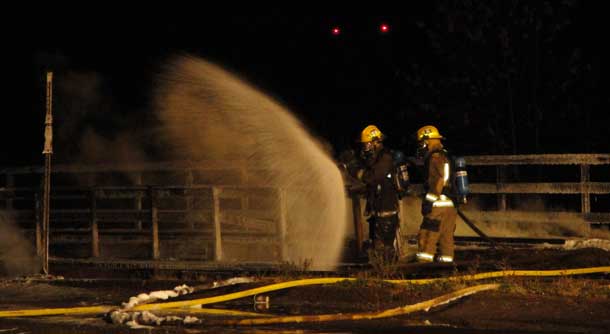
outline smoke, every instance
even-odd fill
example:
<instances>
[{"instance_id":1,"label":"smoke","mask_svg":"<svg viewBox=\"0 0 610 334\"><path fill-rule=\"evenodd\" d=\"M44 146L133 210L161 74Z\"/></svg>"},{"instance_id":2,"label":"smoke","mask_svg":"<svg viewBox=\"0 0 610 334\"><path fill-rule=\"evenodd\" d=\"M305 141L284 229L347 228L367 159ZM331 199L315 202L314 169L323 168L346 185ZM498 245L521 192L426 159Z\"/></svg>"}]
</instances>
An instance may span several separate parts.
<instances>
[{"instance_id":1,"label":"smoke","mask_svg":"<svg viewBox=\"0 0 610 334\"><path fill-rule=\"evenodd\" d=\"M402 203L400 216L402 233L406 235L414 235L418 233L420 226L422 222L421 207L421 199L417 196L408 196L402 199Z\"/></svg>"},{"instance_id":2,"label":"smoke","mask_svg":"<svg viewBox=\"0 0 610 334\"><path fill-rule=\"evenodd\" d=\"M604 231L593 231L589 232L588 223L576 213L562 212L548 209L541 199L532 200L521 202L519 206L513 210L501 211L489 211L481 210L482 205L479 204L476 198L472 198L467 205L460 208L464 213L478 228L491 237L540 238L555 238L589 236L602 236ZM418 233L422 218L420 211L421 205L421 199L415 196L411 196L403 199L403 203L401 215L403 233L407 235L414 235ZM456 223L455 236L479 236L458 216Z\"/></svg>"},{"instance_id":3,"label":"smoke","mask_svg":"<svg viewBox=\"0 0 610 334\"><path fill-rule=\"evenodd\" d=\"M300 122L280 104L219 67L208 62L194 57L182 56L171 62L159 80L156 103L160 123L159 136L168 143L172 159L195 161L208 160L240 160L247 161L250 177L248 182L253 185L265 185L286 191L288 260L294 262L311 261L314 268L331 268L339 261L346 232L346 208L344 188L340 172L321 144L309 135Z\"/></svg>"},{"instance_id":4,"label":"smoke","mask_svg":"<svg viewBox=\"0 0 610 334\"><path fill-rule=\"evenodd\" d=\"M56 105L54 115L55 138L54 151L54 157L60 163L64 162L86 164L103 163L133 163L146 161L145 144L140 138L142 130L142 120L123 112L105 89L108 85L102 75L95 72L81 72L69 71L58 76L57 80Z\"/></svg>"},{"instance_id":5,"label":"smoke","mask_svg":"<svg viewBox=\"0 0 610 334\"><path fill-rule=\"evenodd\" d=\"M37 263L32 245L32 243L25 239L19 228L14 225L13 221L7 213L0 211L0 275L13 276L32 274L36 272L37 267Z\"/></svg>"},{"instance_id":6,"label":"smoke","mask_svg":"<svg viewBox=\"0 0 610 334\"><path fill-rule=\"evenodd\" d=\"M141 143L138 139L131 134L127 133L121 133L111 138L107 138L98 134L93 128L89 128L84 133L80 140L82 151L77 160L86 163L109 162L122 163L124 166L132 163L145 162L147 158Z\"/></svg>"},{"instance_id":7,"label":"smoke","mask_svg":"<svg viewBox=\"0 0 610 334\"><path fill-rule=\"evenodd\" d=\"M588 236L588 222L576 213L562 212L555 208L549 209L541 198L531 199L520 200L515 207L505 211L486 211L480 210L481 205L474 198L463 209L464 214L469 218L486 234L493 237L549 238ZM459 217L455 235L477 236Z\"/></svg>"},{"instance_id":8,"label":"smoke","mask_svg":"<svg viewBox=\"0 0 610 334\"><path fill-rule=\"evenodd\" d=\"M591 229L590 234L589 232L589 237L594 238L610 240L610 230L604 230L600 228Z\"/></svg>"}]
</instances>

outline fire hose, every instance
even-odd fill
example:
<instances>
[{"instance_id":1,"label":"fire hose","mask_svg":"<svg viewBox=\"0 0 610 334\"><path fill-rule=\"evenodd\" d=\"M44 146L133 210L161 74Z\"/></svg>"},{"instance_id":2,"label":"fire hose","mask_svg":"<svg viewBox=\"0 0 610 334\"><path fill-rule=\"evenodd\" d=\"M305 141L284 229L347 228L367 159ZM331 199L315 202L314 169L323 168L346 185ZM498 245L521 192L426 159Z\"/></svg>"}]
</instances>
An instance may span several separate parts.
<instances>
[{"instance_id":1,"label":"fire hose","mask_svg":"<svg viewBox=\"0 0 610 334\"><path fill-rule=\"evenodd\" d=\"M492 239L483 232L458 208L456 208L458 214L467 225L477 234L492 245L495 249L498 245L496 241Z\"/></svg>"},{"instance_id":2,"label":"fire hose","mask_svg":"<svg viewBox=\"0 0 610 334\"><path fill-rule=\"evenodd\" d=\"M210 325L264 325L275 324L298 323L323 322L353 320L371 320L403 315L419 311L427 311L432 308L442 305L463 297L479 292L499 288L500 284L483 284L462 289L419 303L398 307L376 312L350 313L344 314L340 313L336 314L310 315L284 316L278 316L265 318L243 319L233 319L201 322Z\"/></svg>"},{"instance_id":3,"label":"fire hose","mask_svg":"<svg viewBox=\"0 0 610 334\"><path fill-rule=\"evenodd\" d=\"M357 278L335 277L333 278L317 278L297 280L278 283L223 295L190 300L137 305L127 311L145 311L195 307L222 302L289 288L312 285L332 284L344 281L355 281ZM446 281L472 281L492 278L509 277L562 276L580 275L600 273L610 273L610 266L596 267L572 269L546 270L508 270L442 278L436 278L401 280L384 280L385 282L397 284L427 284ZM75 314L95 314L106 313L118 308L114 306L101 305L94 306L67 308L55 308L12 310L0 311L0 318L60 315Z\"/></svg>"}]
</instances>

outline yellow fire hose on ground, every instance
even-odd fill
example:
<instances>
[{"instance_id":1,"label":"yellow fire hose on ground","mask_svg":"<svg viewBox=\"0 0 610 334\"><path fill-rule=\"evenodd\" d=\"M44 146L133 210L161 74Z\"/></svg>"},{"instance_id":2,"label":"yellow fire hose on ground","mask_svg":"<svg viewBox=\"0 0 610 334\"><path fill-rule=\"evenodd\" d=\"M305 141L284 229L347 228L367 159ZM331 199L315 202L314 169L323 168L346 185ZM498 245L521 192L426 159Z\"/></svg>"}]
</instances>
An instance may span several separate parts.
<instances>
[{"instance_id":1,"label":"yellow fire hose on ground","mask_svg":"<svg viewBox=\"0 0 610 334\"><path fill-rule=\"evenodd\" d=\"M160 310L160 314L184 314L195 315L199 314L206 315L222 316L243 317L272 317L277 316L273 314L263 313L250 312L237 310L226 309L200 308L190 308L186 309L170 309Z\"/></svg>"},{"instance_id":2,"label":"yellow fire hose on ground","mask_svg":"<svg viewBox=\"0 0 610 334\"><path fill-rule=\"evenodd\" d=\"M228 326L248 326L295 323L313 323L339 321L372 320L404 315L420 311L427 311L430 309L479 292L499 288L501 284L483 284L466 288L425 301L410 305L402 306L381 311L359 313L311 315L280 316L231 310L223 310L207 309L203 312L199 309L190 308L186 309L181 309L161 310L163 314L172 314L187 315L183 320L185 325ZM133 319L135 323L121 322L119 323L126 323L133 328L141 328L131 326L138 326L154 324L165 324L165 318L160 318L156 316L147 316L135 311ZM192 315L203 314L201 313L228 316L237 316L242 319L203 319L193 318ZM176 318L169 318L168 323L175 324Z\"/></svg>"},{"instance_id":3,"label":"yellow fire hose on ground","mask_svg":"<svg viewBox=\"0 0 610 334\"><path fill-rule=\"evenodd\" d=\"M345 314L304 315L302 316L278 316L266 318L244 319L235 319L211 321L202 322L211 325L263 325L293 323L326 322L333 321L358 320L371 320L403 315L419 311L426 311L431 308L446 304L454 300L479 292L498 288L501 284L483 284L466 288L419 303L394 308L376 312L369 312Z\"/></svg>"},{"instance_id":4,"label":"yellow fire hose on ground","mask_svg":"<svg viewBox=\"0 0 610 334\"><path fill-rule=\"evenodd\" d=\"M358 280L355 278L318 278L314 279L307 279L278 283L257 288L218 296L192 300L140 305L133 308L133 310L143 311L144 310L154 310L170 308L180 308L217 303L269 292L294 287L301 286L325 284L331 284L343 281L353 281ZM541 271L519 270L500 271L461 276L457 276L445 278L417 279L407 280L383 280L387 282L397 284L428 284L441 281L470 281L493 278L512 276L528 277L529 276L563 276L610 272L610 266L605 267L598 267L574 269L554 270Z\"/></svg>"},{"instance_id":5,"label":"yellow fire hose on ground","mask_svg":"<svg viewBox=\"0 0 610 334\"><path fill-rule=\"evenodd\" d=\"M170 309L196 307L202 305L217 303L294 287L325 284L332 284L343 281L356 281L356 278L335 277L333 278L321 278L305 279L272 284L266 286L218 296L190 300L160 303L143 304L124 311L146 311ZM572 269L550 270L509 270L443 278L400 280L385 280L386 282L398 284L427 284L444 281L471 281L491 278L510 277L560 276L579 275L610 272L610 266L598 267ZM24 317L57 315L96 314L105 313L118 308L114 306L101 305L97 306L66 308L56 308L13 310L0 311L0 318L13 317Z\"/></svg>"}]
</instances>

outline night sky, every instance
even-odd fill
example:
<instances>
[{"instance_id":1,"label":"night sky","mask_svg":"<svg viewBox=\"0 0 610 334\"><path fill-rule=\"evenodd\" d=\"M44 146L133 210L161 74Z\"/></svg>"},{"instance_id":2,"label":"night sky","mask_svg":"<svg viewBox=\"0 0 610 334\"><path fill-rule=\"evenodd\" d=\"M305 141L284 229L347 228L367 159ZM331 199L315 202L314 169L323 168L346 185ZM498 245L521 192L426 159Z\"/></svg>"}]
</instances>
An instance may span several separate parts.
<instances>
[{"instance_id":1,"label":"night sky","mask_svg":"<svg viewBox=\"0 0 610 334\"><path fill-rule=\"evenodd\" d=\"M143 15L108 13L94 16L95 8L89 8L81 14L55 16L25 15L2 29L8 34L2 57L4 61L4 121L2 166L41 164L44 103L44 73L49 68L55 72L56 85L81 74L99 81L95 102L105 105L90 108L88 118L100 133L111 138L116 131L144 124L151 119L150 103L153 84L165 61L174 54L187 53L197 55L224 66L283 103L303 121L312 133L330 143L336 153L353 146L359 131L369 124L377 124L388 136L388 145L413 153L412 135L421 125L434 124L449 138L448 147L465 155L489 154L566 153L608 153L610 148L607 137L609 94L605 78L607 73L606 27L600 13L602 9L581 1L488 1L481 4L455 1L431 1L409 6L402 10L366 14L303 14L296 11L268 10L259 15L237 15L185 7ZM58 94L54 111L57 123L62 121L62 109L70 105L69 96ZM390 30L384 34L378 29L383 22ZM331 34L334 26L342 31L337 35Z\"/></svg>"}]
</instances>

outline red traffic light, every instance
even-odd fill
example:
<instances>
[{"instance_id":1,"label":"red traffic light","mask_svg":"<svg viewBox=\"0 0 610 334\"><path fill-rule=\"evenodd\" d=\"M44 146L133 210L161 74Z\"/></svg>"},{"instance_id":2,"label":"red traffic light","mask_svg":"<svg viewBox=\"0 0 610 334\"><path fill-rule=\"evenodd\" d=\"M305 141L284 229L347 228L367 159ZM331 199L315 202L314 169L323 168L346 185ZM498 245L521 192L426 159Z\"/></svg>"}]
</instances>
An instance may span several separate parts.
<instances>
[{"instance_id":1,"label":"red traffic light","mask_svg":"<svg viewBox=\"0 0 610 334\"><path fill-rule=\"evenodd\" d=\"M341 32L341 29L337 26L336 26L332 28L331 33L336 36L337 34L338 36Z\"/></svg>"},{"instance_id":2,"label":"red traffic light","mask_svg":"<svg viewBox=\"0 0 610 334\"><path fill-rule=\"evenodd\" d=\"M380 23L379 29L381 33L385 33L389 32L390 28L388 24L384 23L382 23L381 25Z\"/></svg>"}]
</instances>

